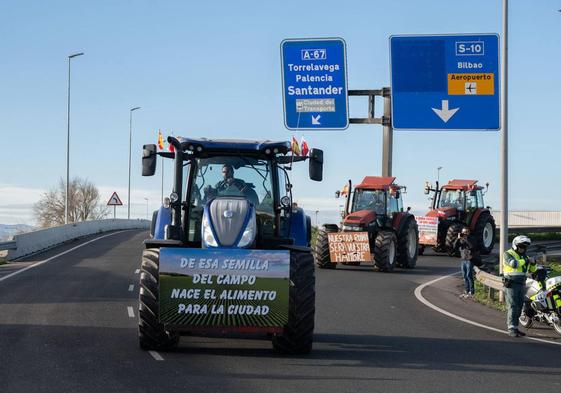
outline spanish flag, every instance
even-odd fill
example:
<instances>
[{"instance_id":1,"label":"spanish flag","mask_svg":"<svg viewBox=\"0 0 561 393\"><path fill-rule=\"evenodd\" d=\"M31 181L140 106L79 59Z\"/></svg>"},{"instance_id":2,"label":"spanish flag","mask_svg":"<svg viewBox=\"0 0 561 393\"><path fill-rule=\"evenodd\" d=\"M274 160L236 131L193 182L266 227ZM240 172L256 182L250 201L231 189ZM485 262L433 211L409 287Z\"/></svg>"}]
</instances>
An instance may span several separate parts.
<instances>
[{"instance_id":1,"label":"spanish flag","mask_svg":"<svg viewBox=\"0 0 561 393\"><path fill-rule=\"evenodd\" d=\"M299 156L300 154L301 153L299 144L295 137L293 135L291 142L291 150L293 154L294 155Z\"/></svg>"},{"instance_id":2,"label":"spanish flag","mask_svg":"<svg viewBox=\"0 0 561 393\"><path fill-rule=\"evenodd\" d=\"M348 184L344 186L340 193L341 196L345 196L348 195L349 191L349 189Z\"/></svg>"},{"instance_id":3,"label":"spanish flag","mask_svg":"<svg viewBox=\"0 0 561 393\"><path fill-rule=\"evenodd\" d=\"M158 133L158 139L157 144L160 150L163 150L165 146L164 137L163 139L163 135L160 130Z\"/></svg>"},{"instance_id":4,"label":"spanish flag","mask_svg":"<svg viewBox=\"0 0 561 393\"><path fill-rule=\"evenodd\" d=\"M309 151L309 147L307 142L302 135L300 147L301 147L301 155L304 156L308 156Z\"/></svg>"}]
</instances>

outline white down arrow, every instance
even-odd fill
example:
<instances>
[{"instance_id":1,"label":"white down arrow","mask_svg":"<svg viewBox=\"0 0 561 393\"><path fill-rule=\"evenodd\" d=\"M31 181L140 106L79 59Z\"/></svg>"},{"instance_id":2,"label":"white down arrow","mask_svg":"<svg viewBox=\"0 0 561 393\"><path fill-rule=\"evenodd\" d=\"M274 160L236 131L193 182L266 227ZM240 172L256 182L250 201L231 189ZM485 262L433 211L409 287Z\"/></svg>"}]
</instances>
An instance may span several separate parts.
<instances>
[{"instance_id":1,"label":"white down arrow","mask_svg":"<svg viewBox=\"0 0 561 393\"><path fill-rule=\"evenodd\" d=\"M446 123L460 108L449 109L449 104L448 100L442 100L442 109L430 108Z\"/></svg>"},{"instance_id":2,"label":"white down arrow","mask_svg":"<svg viewBox=\"0 0 561 393\"><path fill-rule=\"evenodd\" d=\"M312 125L321 125L321 122L320 124L319 120L321 117L322 116L318 114L317 116L312 115Z\"/></svg>"}]
</instances>

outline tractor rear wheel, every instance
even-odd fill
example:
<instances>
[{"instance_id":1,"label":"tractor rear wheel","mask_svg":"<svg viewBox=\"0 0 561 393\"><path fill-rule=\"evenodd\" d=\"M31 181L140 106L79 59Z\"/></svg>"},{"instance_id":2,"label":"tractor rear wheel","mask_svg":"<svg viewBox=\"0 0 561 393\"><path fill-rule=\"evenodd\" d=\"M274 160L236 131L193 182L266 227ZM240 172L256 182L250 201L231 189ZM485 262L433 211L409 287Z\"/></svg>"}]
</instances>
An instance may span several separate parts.
<instances>
[{"instance_id":1,"label":"tractor rear wheel","mask_svg":"<svg viewBox=\"0 0 561 393\"><path fill-rule=\"evenodd\" d=\"M139 319L138 332L139 344L142 349L149 350L169 350L175 348L179 341L179 335L165 330L163 325L159 321L159 249L151 249L143 250L140 278L139 303Z\"/></svg>"},{"instance_id":2,"label":"tractor rear wheel","mask_svg":"<svg viewBox=\"0 0 561 393\"><path fill-rule=\"evenodd\" d=\"M459 222L453 222L448 228L446 235L446 239L445 243L446 251L450 256L456 256L457 252L454 252L454 245L458 237L465 225Z\"/></svg>"},{"instance_id":3,"label":"tractor rear wheel","mask_svg":"<svg viewBox=\"0 0 561 393\"><path fill-rule=\"evenodd\" d=\"M375 265L382 271L389 272L393 271L396 263L397 249L397 237L393 231L385 230L381 230L377 235L375 239L374 258Z\"/></svg>"},{"instance_id":4,"label":"tractor rear wheel","mask_svg":"<svg viewBox=\"0 0 561 393\"><path fill-rule=\"evenodd\" d=\"M416 221L412 217L407 220L402 229L398 238L398 253L397 262L400 267L412 269L416 266L417 258L419 250L418 239L418 227Z\"/></svg>"},{"instance_id":5,"label":"tractor rear wheel","mask_svg":"<svg viewBox=\"0 0 561 393\"><path fill-rule=\"evenodd\" d=\"M481 254L486 255L490 254L493 249L495 242L495 229L496 227L494 219L489 213L482 213L479 218L475 226L474 232L474 236Z\"/></svg>"},{"instance_id":6,"label":"tractor rear wheel","mask_svg":"<svg viewBox=\"0 0 561 393\"><path fill-rule=\"evenodd\" d=\"M290 278L288 322L285 326L282 334L275 335L271 338L274 350L280 353L291 354L306 354L310 352L312 348L315 312L315 280L314 259L312 253L294 251L290 251Z\"/></svg>"},{"instance_id":7,"label":"tractor rear wheel","mask_svg":"<svg viewBox=\"0 0 561 393\"><path fill-rule=\"evenodd\" d=\"M332 263L330 259L329 245L328 238L328 233L338 232L337 226L325 225L318 232L314 250L315 258L316 263L319 268L328 269L332 269L336 268L337 263Z\"/></svg>"}]
</instances>

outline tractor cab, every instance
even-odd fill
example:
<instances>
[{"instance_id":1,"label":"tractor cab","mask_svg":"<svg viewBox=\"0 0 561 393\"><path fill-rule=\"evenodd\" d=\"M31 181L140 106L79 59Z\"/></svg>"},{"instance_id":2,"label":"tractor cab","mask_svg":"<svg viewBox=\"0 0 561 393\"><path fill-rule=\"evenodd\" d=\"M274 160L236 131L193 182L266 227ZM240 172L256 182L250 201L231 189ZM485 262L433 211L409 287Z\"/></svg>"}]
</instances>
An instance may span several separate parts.
<instances>
[{"instance_id":1,"label":"tractor cab","mask_svg":"<svg viewBox=\"0 0 561 393\"><path fill-rule=\"evenodd\" d=\"M477 185L477 180L461 180L455 179L450 181L439 189L437 184L437 189L431 189L429 184L426 185L425 192L435 191L433 198L433 209L432 214L445 219L452 217L459 217L463 220L470 221L474 213L479 209L485 208L483 197L483 187Z\"/></svg>"},{"instance_id":2,"label":"tractor cab","mask_svg":"<svg viewBox=\"0 0 561 393\"><path fill-rule=\"evenodd\" d=\"M402 186L394 184L395 177L386 177L366 176L361 183L355 186L354 191L347 196L347 202L344 213L343 225L364 225L378 220L379 226L384 226L387 219L392 219L396 213L403 212L403 205L401 195ZM349 184L344 188L348 190L352 189L352 185L349 179ZM341 195L340 192L335 195Z\"/></svg>"}]
</instances>

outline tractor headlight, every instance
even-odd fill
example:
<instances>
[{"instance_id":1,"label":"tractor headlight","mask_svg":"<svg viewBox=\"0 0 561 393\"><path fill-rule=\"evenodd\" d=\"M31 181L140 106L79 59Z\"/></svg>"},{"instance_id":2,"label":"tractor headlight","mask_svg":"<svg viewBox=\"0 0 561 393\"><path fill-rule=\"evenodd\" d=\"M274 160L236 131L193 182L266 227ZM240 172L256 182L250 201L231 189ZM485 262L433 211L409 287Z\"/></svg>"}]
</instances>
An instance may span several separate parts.
<instances>
[{"instance_id":1,"label":"tractor headlight","mask_svg":"<svg viewBox=\"0 0 561 393\"><path fill-rule=\"evenodd\" d=\"M355 225L343 225L342 229L344 230L342 231L360 231L363 229L359 226Z\"/></svg>"},{"instance_id":2,"label":"tractor headlight","mask_svg":"<svg viewBox=\"0 0 561 393\"><path fill-rule=\"evenodd\" d=\"M203 214L202 223L202 233L203 245L206 247L218 247L218 244L215 238L208 218L206 212Z\"/></svg>"},{"instance_id":3,"label":"tractor headlight","mask_svg":"<svg viewBox=\"0 0 561 393\"><path fill-rule=\"evenodd\" d=\"M238 243L238 247L247 247L252 245L255 239L256 231L256 218L255 214L252 214L250 219L243 233L239 242Z\"/></svg>"}]
</instances>

